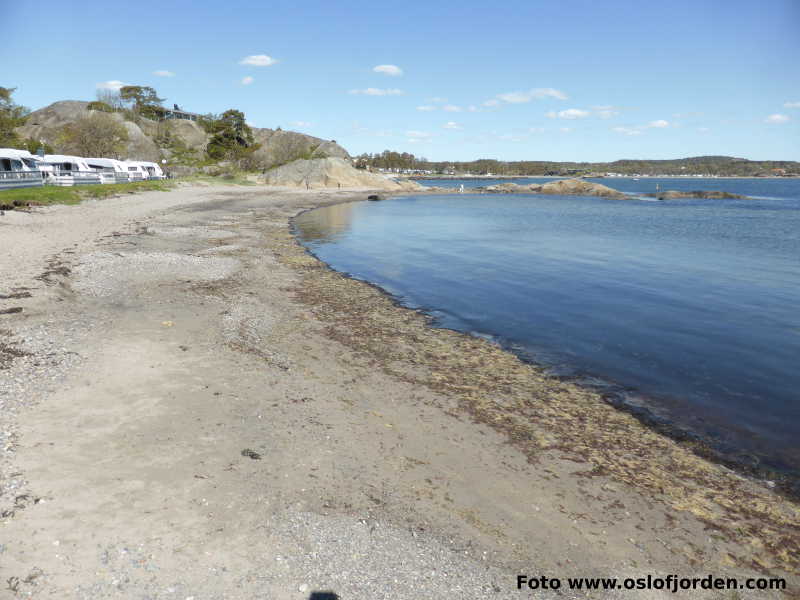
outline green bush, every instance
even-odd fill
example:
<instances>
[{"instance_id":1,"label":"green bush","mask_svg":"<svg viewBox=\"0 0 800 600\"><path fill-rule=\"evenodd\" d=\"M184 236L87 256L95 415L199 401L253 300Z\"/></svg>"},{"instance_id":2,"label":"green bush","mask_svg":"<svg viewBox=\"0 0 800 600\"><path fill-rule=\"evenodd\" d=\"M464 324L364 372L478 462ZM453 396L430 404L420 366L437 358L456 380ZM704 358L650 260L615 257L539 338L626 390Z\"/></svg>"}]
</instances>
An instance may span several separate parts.
<instances>
[{"instance_id":1,"label":"green bush","mask_svg":"<svg viewBox=\"0 0 800 600\"><path fill-rule=\"evenodd\" d=\"M104 102L100 101L92 101L87 105L87 109L90 110L105 112L109 113L114 112L114 108L110 105Z\"/></svg>"}]
</instances>

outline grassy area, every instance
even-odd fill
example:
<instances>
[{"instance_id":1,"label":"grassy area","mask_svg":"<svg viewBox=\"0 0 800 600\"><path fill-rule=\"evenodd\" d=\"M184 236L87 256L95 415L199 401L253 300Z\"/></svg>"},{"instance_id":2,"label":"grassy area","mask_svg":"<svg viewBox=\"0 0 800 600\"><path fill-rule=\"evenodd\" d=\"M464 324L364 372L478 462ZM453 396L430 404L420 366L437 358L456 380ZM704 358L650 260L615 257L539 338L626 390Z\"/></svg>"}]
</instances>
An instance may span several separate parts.
<instances>
[{"instance_id":1,"label":"grassy area","mask_svg":"<svg viewBox=\"0 0 800 600\"><path fill-rule=\"evenodd\" d=\"M25 188L8 190L0 192L0 207L7 209L16 207L31 205L76 204L87 198L96 199L101 199L124 194L129 194L148 191L167 191L173 188L175 183L169 180L147 180L143 181L119 184L76 186L70 187L48 186L33 188Z\"/></svg>"},{"instance_id":2,"label":"grassy area","mask_svg":"<svg viewBox=\"0 0 800 600\"><path fill-rule=\"evenodd\" d=\"M242 185L249 186L256 185L255 182L247 179L248 172L235 172L216 175L200 174L190 175L182 178L183 181L208 183L217 185L222 184Z\"/></svg>"}]
</instances>

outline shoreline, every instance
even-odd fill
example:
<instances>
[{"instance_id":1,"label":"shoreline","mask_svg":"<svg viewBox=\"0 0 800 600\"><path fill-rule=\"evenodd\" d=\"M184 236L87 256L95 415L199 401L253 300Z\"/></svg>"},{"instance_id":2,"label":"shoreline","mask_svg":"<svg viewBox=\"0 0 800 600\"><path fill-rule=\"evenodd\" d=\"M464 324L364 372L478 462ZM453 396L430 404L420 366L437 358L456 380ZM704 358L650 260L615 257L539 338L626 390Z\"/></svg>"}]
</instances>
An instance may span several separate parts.
<instances>
[{"instance_id":1,"label":"shoreline","mask_svg":"<svg viewBox=\"0 0 800 600\"><path fill-rule=\"evenodd\" d=\"M800 502L800 472L792 473L782 469L765 466L755 466L746 460L751 450L742 448L726 453L722 448L725 442L715 439L705 432L695 430L657 415L652 411L650 402L659 402L657 397L637 395L645 400L645 406L628 403L624 397L626 391L638 391L594 373L587 373L563 376L549 373L547 365L521 355L504 342L486 338L471 332L437 325L428 310L413 307L406 304L401 297L389 292L378 284L357 277L346 271L340 271L319 257L315 252L300 241L295 220L304 214L339 204L333 204L320 206L302 211L290 219L290 230L300 246L312 257L331 271L357 283L369 286L388 299L396 309L411 311L423 317L430 328L448 331L492 344L524 363L543 373L550 379L576 386L595 396L597 400L634 417L643 426L680 444L702 459L731 470L753 481L757 485L776 491L795 503ZM601 379L602 385L593 386L582 382L587 377ZM406 196L409 192L399 192L387 195L391 197ZM761 454L755 453L756 458L764 458ZM340 203L349 203L353 201L347 200Z\"/></svg>"},{"instance_id":2,"label":"shoreline","mask_svg":"<svg viewBox=\"0 0 800 600\"><path fill-rule=\"evenodd\" d=\"M0 387L0 400L17 399L9 412L10 454L0 454L15 487L0 498L4 544L2 579L17 578L21 590L57 590L61 597L138 597L171 586L186 596L243 588L241 597L308 598L307 590L328 589L356 598L437 596L514 598L513 573L626 575L651 572L783 575L797 589L800 507L720 466L705 462L579 387L552 379L491 343L448 330L430 328L423 314L398 306L371 285L346 278L313 258L292 234L289 221L303 210L365 198L368 192L221 188L192 189L38 212L16 234L21 247L0 265L9 287L28 287L32 298L15 300L25 311L0 317L4 343L31 355L11 362L13 388ZM430 568L462 574L457 580L424 575ZM379 586L395 577L391 593ZM308 559L315 552L332 566Z\"/></svg>"}]
</instances>

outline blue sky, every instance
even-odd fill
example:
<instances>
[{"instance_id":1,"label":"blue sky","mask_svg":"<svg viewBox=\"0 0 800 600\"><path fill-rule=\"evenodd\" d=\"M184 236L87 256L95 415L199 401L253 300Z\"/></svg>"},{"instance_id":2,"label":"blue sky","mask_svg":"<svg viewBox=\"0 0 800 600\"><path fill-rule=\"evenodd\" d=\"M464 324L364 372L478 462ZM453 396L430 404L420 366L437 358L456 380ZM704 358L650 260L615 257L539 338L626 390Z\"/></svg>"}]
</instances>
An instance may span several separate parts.
<instances>
[{"instance_id":1,"label":"blue sky","mask_svg":"<svg viewBox=\"0 0 800 600\"><path fill-rule=\"evenodd\" d=\"M338 141L353 154L394 149L436 160L490 158L509 160L613 160L619 158L669 158L719 153L755 159L800 159L800 2L796 0L591 1L421 2L241 2L162 2L84 10L2 0L0 86L17 87L16 101L35 109L60 99L94 99L97 86L125 83L153 86L170 103L201 113L239 108L253 126L291 129Z\"/></svg>"}]
</instances>

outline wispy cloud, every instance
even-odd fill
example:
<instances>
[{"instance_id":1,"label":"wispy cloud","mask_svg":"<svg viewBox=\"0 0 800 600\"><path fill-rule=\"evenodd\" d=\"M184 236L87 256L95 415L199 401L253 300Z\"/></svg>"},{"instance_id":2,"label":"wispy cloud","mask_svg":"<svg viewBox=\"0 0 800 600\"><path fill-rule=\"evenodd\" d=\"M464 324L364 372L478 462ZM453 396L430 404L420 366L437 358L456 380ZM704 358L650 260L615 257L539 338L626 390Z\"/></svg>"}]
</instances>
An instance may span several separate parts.
<instances>
[{"instance_id":1,"label":"wispy cloud","mask_svg":"<svg viewBox=\"0 0 800 600\"><path fill-rule=\"evenodd\" d=\"M432 105L422 105L416 107L416 110L426 112L428 112L437 110L437 107Z\"/></svg>"},{"instance_id":2,"label":"wispy cloud","mask_svg":"<svg viewBox=\"0 0 800 600\"><path fill-rule=\"evenodd\" d=\"M667 121L662 119L660 120L651 121L647 126L649 128L666 128L670 126L670 123Z\"/></svg>"},{"instance_id":3,"label":"wispy cloud","mask_svg":"<svg viewBox=\"0 0 800 600\"><path fill-rule=\"evenodd\" d=\"M456 122L453 121L449 121L442 126L444 129L455 130L459 130L464 128L461 125Z\"/></svg>"},{"instance_id":4,"label":"wispy cloud","mask_svg":"<svg viewBox=\"0 0 800 600\"><path fill-rule=\"evenodd\" d=\"M569 133L573 131L573 129L569 127L562 127L558 130L562 133Z\"/></svg>"},{"instance_id":5,"label":"wispy cloud","mask_svg":"<svg viewBox=\"0 0 800 600\"><path fill-rule=\"evenodd\" d=\"M410 130L406 132L407 141L411 143L416 143L429 141L433 137L431 133L424 131Z\"/></svg>"},{"instance_id":6,"label":"wispy cloud","mask_svg":"<svg viewBox=\"0 0 800 600\"><path fill-rule=\"evenodd\" d=\"M426 100L429 102L439 104L443 104L447 102L447 98L441 97L433 97Z\"/></svg>"},{"instance_id":7,"label":"wispy cloud","mask_svg":"<svg viewBox=\"0 0 800 600\"><path fill-rule=\"evenodd\" d=\"M527 103L535 99L553 98L561 100L565 100L569 97L563 92L553 88L536 88L526 91L511 92L497 95L496 98L504 102L514 104Z\"/></svg>"},{"instance_id":8,"label":"wispy cloud","mask_svg":"<svg viewBox=\"0 0 800 600\"><path fill-rule=\"evenodd\" d=\"M787 102L782 105L786 108L800 108L800 101L796 102Z\"/></svg>"},{"instance_id":9,"label":"wispy cloud","mask_svg":"<svg viewBox=\"0 0 800 600\"><path fill-rule=\"evenodd\" d=\"M495 99L490 99L486 101L481 104L485 107L496 107L500 105L501 104L499 100Z\"/></svg>"},{"instance_id":10,"label":"wispy cloud","mask_svg":"<svg viewBox=\"0 0 800 600\"><path fill-rule=\"evenodd\" d=\"M575 119L581 119L590 116L590 112L585 110L572 108L574 109L568 109L556 112L557 111L551 111L545 114L548 118Z\"/></svg>"},{"instance_id":11,"label":"wispy cloud","mask_svg":"<svg viewBox=\"0 0 800 600\"><path fill-rule=\"evenodd\" d=\"M630 136L637 136L642 134L642 130L638 128L633 128L620 126L612 128L612 131L622 134Z\"/></svg>"},{"instance_id":12,"label":"wispy cloud","mask_svg":"<svg viewBox=\"0 0 800 600\"><path fill-rule=\"evenodd\" d=\"M786 115L775 113L777 114L772 114L765 118L765 123L775 124L779 124L787 122L790 120L790 117Z\"/></svg>"},{"instance_id":13,"label":"wispy cloud","mask_svg":"<svg viewBox=\"0 0 800 600\"><path fill-rule=\"evenodd\" d=\"M349 90L349 94L357 95L380 96L391 96L402 95L405 93L399 89L390 89L368 88L364 89L355 89Z\"/></svg>"},{"instance_id":14,"label":"wispy cloud","mask_svg":"<svg viewBox=\"0 0 800 600\"><path fill-rule=\"evenodd\" d=\"M701 133L706 133L710 131L711 130L707 127L701 127L697 128L697 131Z\"/></svg>"},{"instance_id":15,"label":"wispy cloud","mask_svg":"<svg viewBox=\"0 0 800 600\"><path fill-rule=\"evenodd\" d=\"M278 60L264 54L259 55L251 55L244 58L238 64L259 67L264 67L271 66L277 63Z\"/></svg>"},{"instance_id":16,"label":"wispy cloud","mask_svg":"<svg viewBox=\"0 0 800 600\"><path fill-rule=\"evenodd\" d=\"M122 81L116 80L111 80L105 82L97 83L95 88L103 90L119 91L121 87L128 85Z\"/></svg>"},{"instance_id":17,"label":"wispy cloud","mask_svg":"<svg viewBox=\"0 0 800 600\"><path fill-rule=\"evenodd\" d=\"M175 73L171 71L167 70L157 70L153 72L153 75L161 77L174 77Z\"/></svg>"},{"instance_id":18,"label":"wispy cloud","mask_svg":"<svg viewBox=\"0 0 800 600\"><path fill-rule=\"evenodd\" d=\"M472 112L478 112L479 110L480 109L476 106L474 105L470 105L467 107L467 111Z\"/></svg>"},{"instance_id":19,"label":"wispy cloud","mask_svg":"<svg viewBox=\"0 0 800 600\"><path fill-rule=\"evenodd\" d=\"M380 73L390 76L402 76L404 72L401 68L395 65L389 64L382 65L378 65L373 68L373 72Z\"/></svg>"},{"instance_id":20,"label":"wispy cloud","mask_svg":"<svg viewBox=\"0 0 800 600\"><path fill-rule=\"evenodd\" d=\"M244 76L246 77L242 78L241 83L243 85L249 85L253 83L255 79L251 76Z\"/></svg>"},{"instance_id":21,"label":"wispy cloud","mask_svg":"<svg viewBox=\"0 0 800 600\"><path fill-rule=\"evenodd\" d=\"M442 110L449 112L460 112L463 110L460 106L449 104L442 106Z\"/></svg>"}]
</instances>

